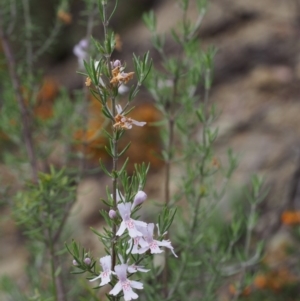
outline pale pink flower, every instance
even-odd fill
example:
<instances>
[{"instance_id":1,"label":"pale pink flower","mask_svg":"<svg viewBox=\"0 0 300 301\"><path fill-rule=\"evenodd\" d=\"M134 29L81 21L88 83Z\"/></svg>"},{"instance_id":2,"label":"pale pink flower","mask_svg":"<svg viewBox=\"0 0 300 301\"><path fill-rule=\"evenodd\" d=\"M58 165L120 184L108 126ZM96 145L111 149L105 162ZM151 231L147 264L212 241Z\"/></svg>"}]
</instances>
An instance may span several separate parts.
<instances>
[{"instance_id":1,"label":"pale pink flower","mask_svg":"<svg viewBox=\"0 0 300 301\"><path fill-rule=\"evenodd\" d=\"M153 239L154 225L155 224L151 223L147 225L147 228L143 228L139 229L143 234L144 239L147 244L148 245L139 249L139 254L140 254L144 253L150 249L151 254L155 254L164 252L159 248L161 247L165 247L170 249L175 257L177 257L172 246L170 241L168 240L164 240L160 241L156 240Z\"/></svg>"},{"instance_id":2,"label":"pale pink flower","mask_svg":"<svg viewBox=\"0 0 300 301\"><path fill-rule=\"evenodd\" d=\"M89 257L87 257L84 259L84 262L86 265L90 265L92 261L91 260Z\"/></svg>"},{"instance_id":3,"label":"pale pink flower","mask_svg":"<svg viewBox=\"0 0 300 301\"><path fill-rule=\"evenodd\" d=\"M129 301L133 299L137 299L138 295L132 290L132 288L139 289L143 289L143 285L141 282L130 280L127 277L127 273L128 265L126 264L122 264L120 265L116 265L115 268L115 272L119 280L114 287L109 293L110 295L114 295L114 296L118 295L121 290L123 290L124 298L125 301Z\"/></svg>"},{"instance_id":4,"label":"pale pink flower","mask_svg":"<svg viewBox=\"0 0 300 301\"><path fill-rule=\"evenodd\" d=\"M112 62L111 63L112 68L121 67L121 61L120 60L116 60Z\"/></svg>"},{"instance_id":5,"label":"pale pink flower","mask_svg":"<svg viewBox=\"0 0 300 301\"><path fill-rule=\"evenodd\" d=\"M145 228L148 226L145 222L134 220L130 218L131 212L131 203L121 203L117 206L122 219L122 223L121 221L120 227L117 233L116 234L117 236L121 236L127 228L130 237L134 238L138 236L142 236L143 234L139 231L137 230L137 226L142 227L140 228Z\"/></svg>"},{"instance_id":6,"label":"pale pink flower","mask_svg":"<svg viewBox=\"0 0 300 301\"><path fill-rule=\"evenodd\" d=\"M112 256L108 255L101 258L100 259L100 265L102 266L103 272L101 272L99 276L90 280L91 282L101 278L101 282L98 286L102 286L109 283L111 275L113 272L111 269L111 257Z\"/></svg>"}]
</instances>

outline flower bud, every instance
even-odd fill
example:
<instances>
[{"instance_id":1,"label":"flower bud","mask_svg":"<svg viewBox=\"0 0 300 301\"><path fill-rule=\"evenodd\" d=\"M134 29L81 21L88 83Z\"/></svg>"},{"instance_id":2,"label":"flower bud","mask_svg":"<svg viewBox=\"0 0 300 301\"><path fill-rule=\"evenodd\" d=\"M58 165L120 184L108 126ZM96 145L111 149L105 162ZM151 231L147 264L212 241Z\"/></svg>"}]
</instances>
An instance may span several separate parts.
<instances>
[{"instance_id":1,"label":"flower bud","mask_svg":"<svg viewBox=\"0 0 300 301\"><path fill-rule=\"evenodd\" d=\"M146 193L142 191L138 191L135 197L133 202L132 209L141 204L147 199L147 197Z\"/></svg>"},{"instance_id":2,"label":"flower bud","mask_svg":"<svg viewBox=\"0 0 300 301\"><path fill-rule=\"evenodd\" d=\"M89 41L88 40L84 38L85 39L83 39L79 42L79 46L84 49L87 49L89 45Z\"/></svg>"},{"instance_id":3,"label":"flower bud","mask_svg":"<svg viewBox=\"0 0 300 301\"><path fill-rule=\"evenodd\" d=\"M72 263L73 263L74 266L78 266L78 262L74 259Z\"/></svg>"},{"instance_id":4,"label":"flower bud","mask_svg":"<svg viewBox=\"0 0 300 301\"><path fill-rule=\"evenodd\" d=\"M109 217L112 219L116 218L117 215L115 210L111 209L110 211L109 209Z\"/></svg>"},{"instance_id":5,"label":"flower bud","mask_svg":"<svg viewBox=\"0 0 300 301\"><path fill-rule=\"evenodd\" d=\"M91 263L91 259L88 257L87 256L84 260L84 262L86 265L90 265Z\"/></svg>"},{"instance_id":6,"label":"flower bud","mask_svg":"<svg viewBox=\"0 0 300 301\"><path fill-rule=\"evenodd\" d=\"M113 63L113 68L120 67L121 67L121 63L120 60L115 60Z\"/></svg>"}]
</instances>

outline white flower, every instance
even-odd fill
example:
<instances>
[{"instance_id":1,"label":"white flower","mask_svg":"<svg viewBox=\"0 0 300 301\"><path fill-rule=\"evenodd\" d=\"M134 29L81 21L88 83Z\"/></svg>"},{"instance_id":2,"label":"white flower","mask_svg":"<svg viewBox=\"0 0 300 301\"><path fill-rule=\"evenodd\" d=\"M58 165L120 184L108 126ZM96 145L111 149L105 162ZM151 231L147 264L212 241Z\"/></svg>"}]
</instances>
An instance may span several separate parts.
<instances>
[{"instance_id":1,"label":"white flower","mask_svg":"<svg viewBox=\"0 0 300 301\"><path fill-rule=\"evenodd\" d=\"M122 114L122 108L120 105L116 105L117 114L115 117L115 122L114 127L116 127L122 129L131 129L133 125L139 126L143 126L147 123L145 122L140 122L127 117L123 115Z\"/></svg>"},{"instance_id":2,"label":"white flower","mask_svg":"<svg viewBox=\"0 0 300 301\"><path fill-rule=\"evenodd\" d=\"M100 265L102 266L103 272L101 272L99 276L90 280L91 282L96 280L100 278L101 278L101 284L100 282L99 286L102 286L110 282L110 277L113 272L111 269L111 257L112 256L108 255L107 256L100 258Z\"/></svg>"},{"instance_id":3,"label":"white flower","mask_svg":"<svg viewBox=\"0 0 300 301\"><path fill-rule=\"evenodd\" d=\"M134 238L131 238L129 241L129 247L126 252L127 254L131 253L132 254L139 254L139 246L143 247L147 247L148 245L146 241L145 241L143 237L138 236ZM138 226L137 228L139 228Z\"/></svg>"},{"instance_id":4,"label":"white flower","mask_svg":"<svg viewBox=\"0 0 300 301\"><path fill-rule=\"evenodd\" d=\"M129 241L129 247L126 252L127 254L131 253L132 254L138 254L139 252L138 248L139 244L139 240L143 238L140 237L138 236L134 238L131 238ZM73 263L75 266L74 262L77 263L75 262L77 261L73 261Z\"/></svg>"},{"instance_id":5,"label":"white flower","mask_svg":"<svg viewBox=\"0 0 300 301\"><path fill-rule=\"evenodd\" d=\"M115 271L119 280L114 287L109 293L110 294L116 296L122 289L124 296L124 300L127 301L138 298L138 296L132 289L132 288L139 289L143 289L143 285L141 282L130 280L127 277L127 273L128 265L126 264L122 264L120 265L116 265L115 267Z\"/></svg>"},{"instance_id":6,"label":"white flower","mask_svg":"<svg viewBox=\"0 0 300 301\"><path fill-rule=\"evenodd\" d=\"M130 237L134 238L138 236L142 236L142 233L137 230L137 226L142 227L147 227L147 224L145 222L134 220L130 218L131 212L131 203L121 203L117 206L123 221L121 222L120 227L117 233L116 234L117 236L121 236L124 232L127 229L129 233Z\"/></svg>"},{"instance_id":7,"label":"white flower","mask_svg":"<svg viewBox=\"0 0 300 301\"><path fill-rule=\"evenodd\" d=\"M78 58L79 69L83 70L84 69L84 65L83 61L86 60L87 60L88 56L88 52L87 52L89 44L88 40L86 39L82 39L79 43L74 46L73 51L74 55Z\"/></svg>"},{"instance_id":8,"label":"white flower","mask_svg":"<svg viewBox=\"0 0 300 301\"><path fill-rule=\"evenodd\" d=\"M140 254L144 253L150 249L151 254L163 253L162 252L164 251L159 248L161 247L165 247L170 249L175 257L178 257L175 253L170 241L168 240L161 240L163 241L154 240L153 237L154 225L155 224L151 223L149 224L148 224L146 230L145 228L141 228L140 230L143 234L143 239L144 237L146 244L147 242L147 246L143 247L139 249L139 254Z\"/></svg>"},{"instance_id":9,"label":"white flower","mask_svg":"<svg viewBox=\"0 0 300 301\"><path fill-rule=\"evenodd\" d=\"M147 272L151 270L147 269L144 269L143 266L138 266L134 264L133 264L129 266L128 265L127 271L130 273L136 273L137 271L142 272Z\"/></svg>"}]
</instances>

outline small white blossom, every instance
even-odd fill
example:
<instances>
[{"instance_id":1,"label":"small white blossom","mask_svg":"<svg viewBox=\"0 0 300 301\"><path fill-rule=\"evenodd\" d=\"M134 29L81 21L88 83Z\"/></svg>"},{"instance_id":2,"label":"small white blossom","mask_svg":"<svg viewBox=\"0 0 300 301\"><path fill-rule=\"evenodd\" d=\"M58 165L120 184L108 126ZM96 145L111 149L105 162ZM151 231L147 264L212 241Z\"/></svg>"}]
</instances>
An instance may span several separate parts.
<instances>
[{"instance_id":1,"label":"small white blossom","mask_svg":"<svg viewBox=\"0 0 300 301\"><path fill-rule=\"evenodd\" d=\"M101 258L100 259L100 265L102 266L103 272L101 272L99 276L90 280L91 282L101 278L101 282L98 286L102 286L109 283L111 275L113 272L111 269L111 257L112 256L108 255Z\"/></svg>"},{"instance_id":2,"label":"small white blossom","mask_svg":"<svg viewBox=\"0 0 300 301\"><path fill-rule=\"evenodd\" d=\"M143 234L143 238L144 238L148 246L140 248L139 251L140 254L144 253L150 249L151 254L163 253L162 252L164 251L159 248L161 247L165 247L170 249L175 257L177 257L177 255L175 253L170 241L168 240L161 240L163 241L154 240L153 237L154 225L155 224L151 223L147 225L147 228L141 228L140 230Z\"/></svg>"},{"instance_id":3,"label":"small white blossom","mask_svg":"<svg viewBox=\"0 0 300 301\"><path fill-rule=\"evenodd\" d=\"M144 269L143 266L138 266L134 264L133 264L129 266L128 265L127 271L130 273L136 273L137 271L142 272L147 272L151 270L147 269Z\"/></svg>"},{"instance_id":4,"label":"small white blossom","mask_svg":"<svg viewBox=\"0 0 300 301\"><path fill-rule=\"evenodd\" d=\"M130 218L131 212L131 203L121 203L117 206L122 219L122 223L121 221L120 227L117 233L116 234L117 236L121 236L127 228L130 237L134 238L138 236L142 236L141 232L137 230L137 226L142 227L140 228L145 228L148 226L145 222L134 220Z\"/></svg>"},{"instance_id":5,"label":"small white blossom","mask_svg":"<svg viewBox=\"0 0 300 301\"><path fill-rule=\"evenodd\" d=\"M122 264L120 265L116 265L115 268L115 272L119 280L114 287L109 293L110 294L115 296L118 295L121 290L123 290L124 298L125 301L129 301L133 299L137 299L138 295L132 290L132 288L139 289L143 289L143 285L141 282L130 280L127 277L127 273L128 265L126 264Z\"/></svg>"},{"instance_id":6,"label":"small white blossom","mask_svg":"<svg viewBox=\"0 0 300 301\"><path fill-rule=\"evenodd\" d=\"M134 238L131 238L129 241L129 248L127 250L127 254L131 253L132 254L139 254L139 246L143 248L146 248L148 245L146 241L145 241L143 237L138 236ZM136 228L139 230L139 227Z\"/></svg>"},{"instance_id":7,"label":"small white blossom","mask_svg":"<svg viewBox=\"0 0 300 301\"><path fill-rule=\"evenodd\" d=\"M73 51L74 55L77 57L78 61L79 69L83 70L84 69L84 65L83 61L88 59L88 52L87 52L89 45L89 43L87 39L82 39L79 43L74 46Z\"/></svg>"}]
</instances>

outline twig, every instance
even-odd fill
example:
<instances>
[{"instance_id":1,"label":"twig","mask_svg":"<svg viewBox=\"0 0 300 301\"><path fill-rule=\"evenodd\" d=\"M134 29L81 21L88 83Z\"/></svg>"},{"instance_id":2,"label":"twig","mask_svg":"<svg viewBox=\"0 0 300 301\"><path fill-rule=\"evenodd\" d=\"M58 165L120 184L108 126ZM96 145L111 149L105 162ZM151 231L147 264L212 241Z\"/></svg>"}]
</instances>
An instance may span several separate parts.
<instances>
[{"instance_id":1,"label":"twig","mask_svg":"<svg viewBox=\"0 0 300 301\"><path fill-rule=\"evenodd\" d=\"M22 134L24 141L27 153L30 163L32 170L33 179L36 183L38 178L37 173L38 173L37 162L35 153L33 140L31 132L31 124L29 115L28 110L26 106L24 98L21 91L21 87L20 80L16 71L16 64L15 59L12 52L9 41L3 29L3 24L0 18L0 36L1 42L3 49L8 65L10 76L19 108L21 115L22 130Z\"/></svg>"},{"instance_id":2,"label":"twig","mask_svg":"<svg viewBox=\"0 0 300 301\"><path fill-rule=\"evenodd\" d=\"M23 9L24 13L25 29L25 40L26 54L27 72L27 76L28 76L31 81L32 79L32 70L33 56L32 37L32 24L30 14L30 8L28 0L22 0Z\"/></svg>"},{"instance_id":3,"label":"twig","mask_svg":"<svg viewBox=\"0 0 300 301\"><path fill-rule=\"evenodd\" d=\"M10 35L11 35L15 27L16 21L17 10L16 7L16 2L15 0L11 0L10 3L10 21L11 21L9 26L8 27L7 34Z\"/></svg>"},{"instance_id":4,"label":"twig","mask_svg":"<svg viewBox=\"0 0 300 301\"><path fill-rule=\"evenodd\" d=\"M83 134L82 141L83 139L82 146L82 156L80 159L79 177L80 179L83 175L86 167L86 158L87 148L88 142L87 133L88 115L87 117L88 111L89 94L89 90L84 84L84 95L82 111L83 121ZM94 9L94 3L92 3L92 8L88 16L86 35L86 38L88 42L86 51L89 53L90 47L90 37L91 37L94 25L94 21L97 10Z\"/></svg>"},{"instance_id":5,"label":"twig","mask_svg":"<svg viewBox=\"0 0 300 301\"><path fill-rule=\"evenodd\" d=\"M51 32L49 36L37 51L34 53L33 57L33 61L35 61L43 54L48 50L51 45L55 40L62 26L60 22L57 20L52 31Z\"/></svg>"}]
</instances>

